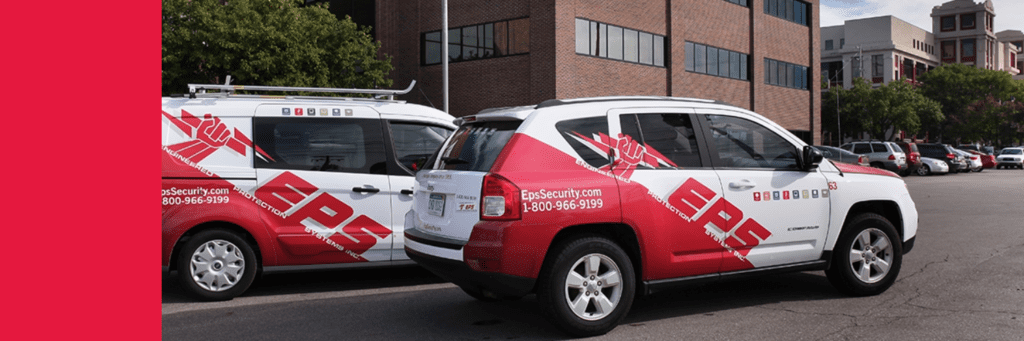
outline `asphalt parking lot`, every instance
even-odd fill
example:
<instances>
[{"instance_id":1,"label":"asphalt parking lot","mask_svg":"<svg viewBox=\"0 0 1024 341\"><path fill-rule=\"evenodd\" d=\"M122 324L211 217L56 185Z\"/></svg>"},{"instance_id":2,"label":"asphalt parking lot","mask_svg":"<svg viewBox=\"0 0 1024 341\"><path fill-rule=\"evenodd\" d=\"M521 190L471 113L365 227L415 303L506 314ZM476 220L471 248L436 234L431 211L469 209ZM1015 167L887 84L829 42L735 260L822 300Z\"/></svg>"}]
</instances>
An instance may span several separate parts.
<instances>
[{"instance_id":1,"label":"asphalt parking lot","mask_svg":"<svg viewBox=\"0 0 1024 341\"><path fill-rule=\"evenodd\" d=\"M699 286L659 293L639 299L622 325L598 340L638 339L759 340L846 340L850 339L955 340L1024 340L1024 179L1024 170L989 170L979 173L904 178L921 214L916 247L906 256L897 284L877 297L853 298L840 295L819 272L805 272ZM266 275L243 296L227 302L199 303L188 300L170 275L165 275L163 287L162 337L168 340L221 339L268 340L295 339L559 339L566 337L541 317L533 295L513 302L483 303L415 266L387 269L334 271Z\"/></svg>"}]
</instances>

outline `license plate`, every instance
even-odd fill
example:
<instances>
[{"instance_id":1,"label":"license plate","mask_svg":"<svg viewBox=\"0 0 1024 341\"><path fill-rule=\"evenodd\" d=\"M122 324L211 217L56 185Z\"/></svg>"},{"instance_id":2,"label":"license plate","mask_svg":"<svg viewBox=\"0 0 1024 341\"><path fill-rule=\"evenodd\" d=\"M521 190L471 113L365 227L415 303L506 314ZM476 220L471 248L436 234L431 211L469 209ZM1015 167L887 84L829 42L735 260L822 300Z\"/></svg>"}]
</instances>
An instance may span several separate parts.
<instances>
[{"instance_id":1,"label":"license plate","mask_svg":"<svg viewBox=\"0 0 1024 341\"><path fill-rule=\"evenodd\" d=\"M445 205L445 196L442 194L430 194L428 204L428 213L432 215L439 216L443 216L444 209Z\"/></svg>"}]
</instances>

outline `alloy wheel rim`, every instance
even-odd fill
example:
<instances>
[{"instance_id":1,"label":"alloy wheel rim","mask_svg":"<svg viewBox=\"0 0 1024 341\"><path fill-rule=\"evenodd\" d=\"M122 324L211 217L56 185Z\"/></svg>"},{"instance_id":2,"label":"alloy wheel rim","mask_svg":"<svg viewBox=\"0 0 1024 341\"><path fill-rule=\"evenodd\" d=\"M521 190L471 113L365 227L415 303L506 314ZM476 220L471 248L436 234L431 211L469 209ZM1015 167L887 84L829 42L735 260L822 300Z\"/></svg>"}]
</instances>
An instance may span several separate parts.
<instances>
[{"instance_id":1,"label":"alloy wheel rim","mask_svg":"<svg viewBox=\"0 0 1024 341\"><path fill-rule=\"evenodd\" d=\"M241 250L234 244L225 240L217 239L201 244L194 252L190 261L190 274L194 282L203 289L215 292L225 291L235 286L241 278L244 272L245 261Z\"/></svg>"},{"instance_id":2,"label":"alloy wheel rim","mask_svg":"<svg viewBox=\"0 0 1024 341\"><path fill-rule=\"evenodd\" d=\"M888 236L882 231L876 228L869 228L859 233L852 243L850 253L850 266L855 277L859 280L865 283L875 283L880 281L888 274L891 267L894 256L892 244Z\"/></svg>"},{"instance_id":3,"label":"alloy wheel rim","mask_svg":"<svg viewBox=\"0 0 1024 341\"><path fill-rule=\"evenodd\" d=\"M593 321L604 318L613 312L620 302L623 289L621 273L616 263L610 258L605 255L596 253L586 255L577 260L570 269L566 277L565 283L564 296L570 310L578 317L584 320Z\"/></svg>"}]
</instances>

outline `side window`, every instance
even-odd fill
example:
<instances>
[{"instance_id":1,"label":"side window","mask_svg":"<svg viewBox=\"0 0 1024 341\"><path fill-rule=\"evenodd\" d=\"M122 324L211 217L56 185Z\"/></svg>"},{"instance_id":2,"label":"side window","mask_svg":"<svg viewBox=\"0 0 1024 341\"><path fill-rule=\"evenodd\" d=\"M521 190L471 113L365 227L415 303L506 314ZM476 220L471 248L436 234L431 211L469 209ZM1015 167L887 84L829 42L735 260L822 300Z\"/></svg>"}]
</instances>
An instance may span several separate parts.
<instances>
[{"instance_id":1,"label":"side window","mask_svg":"<svg viewBox=\"0 0 1024 341\"><path fill-rule=\"evenodd\" d=\"M797 154L796 149L792 144L768 129L758 124L748 120L729 116L707 115L711 136L717 150L717 155L722 167L765 168L776 169L798 169Z\"/></svg>"},{"instance_id":2,"label":"side window","mask_svg":"<svg viewBox=\"0 0 1024 341\"><path fill-rule=\"evenodd\" d=\"M858 143L860 144L855 144L853 149L852 152L856 154L868 154L872 153L872 151L870 145L865 143Z\"/></svg>"},{"instance_id":3,"label":"side window","mask_svg":"<svg viewBox=\"0 0 1024 341\"><path fill-rule=\"evenodd\" d=\"M890 152L884 143L871 143L871 149L876 153L885 153Z\"/></svg>"},{"instance_id":4,"label":"side window","mask_svg":"<svg viewBox=\"0 0 1024 341\"><path fill-rule=\"evenodd\" d=\"M697 141L690 114L641 114L637 115L641 128L643 141L647 149L647 153L663 158L675 167L701 167L700 155L698 150Z\"/></svg>"},{"instance_id":5,"label":"side window","mask_svg":"<svg viewBox=\"0 0 1024 341\"><path fill-rule=\"evenodd\" d=\"M261 168L375 174L386 174L384 144L379 120L365 119L293 118L294 117L272 118L256 117L254 121L254 143L263 153L258 152L255 161L255 168Z\"/></svg>"},{"instance_id":6,"label":"side window","mask_svg":"<svg viewBox=\"0 0 1024 341\"><path fill-rule=\"evenodd\" d=\"M833 156L833 154L831 150L824 148L822 148L816 149L821 152L824 158L832 158Z\"/></svg>"},{"instance_id":7,"label":"side window","mask_svg":"<svg viewBox=\"0 0 1024 341\"><path fill-rule=\"evenodd\" d=\"M393 141L397 162L407 169L412 171L412 166L418 159L427 158L437 150L437 149L452 132L450 129L434 126L416 123L394 122L389 122L390 130Z\"/></svg>"},{"instance_id":8,"label":"side window","mask_svg":"<svg viewBox=\"0 0 1024 341\"><path fill-rule=\"evenodd\" d=\"M609 163L607 152L599 152L597 148L586 141L588 140L600 142L603 136L608 136L608 130L607 117L603 116L577 119L567 120L556 123L555 128L584 161L594 167L602 167Z\"/></svg>"}]
</instances>

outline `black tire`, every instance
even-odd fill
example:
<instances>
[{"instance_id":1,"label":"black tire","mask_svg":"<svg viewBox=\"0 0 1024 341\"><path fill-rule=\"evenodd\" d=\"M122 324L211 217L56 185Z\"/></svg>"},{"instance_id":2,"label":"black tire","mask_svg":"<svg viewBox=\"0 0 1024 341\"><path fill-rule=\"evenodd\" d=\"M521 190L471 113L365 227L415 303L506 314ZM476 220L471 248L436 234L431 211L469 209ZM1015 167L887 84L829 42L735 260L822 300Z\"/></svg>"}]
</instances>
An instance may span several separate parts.
<instances>
[{"instance_id":1,"label":"black tire","mask_svg":"<svg viewBox=\"0 0 1024 341\"><path fill-rule=\"evenodd\" d=\"M975 172L981 172L983 171L983 167L980 167L971 171Z\"/></svg>"},{"instance_id":2,"label":"black tire","mask_svg":"<svg viewBox=\"0 0 1024 341\"><path fill-rule=\"evenodd\" d=\"M541 308L557 327L572 335L581 337L605 334L615 328L627 314L633 301L636 285L631 261L623 249L610 240L595 236L586 236L563 243L551 250L551 257L543 269L538 282L537 298ZM580 288L572 288L568 281L570 272L575 272L584 281ZM610 276L614 270L611 266L618 267L618 283L614 286L602 280L613 279L617 276ZM586 302L579 314L570 307L570 301ZM609 303L611 308L610 312L602 311L597 302ZM585 263L593 264L594 260L600 265L594 270ZM588 272L594 277L586 277Z\"/></svg>"},{"instance_id":3,"label":"black tire","mask_svg":"<svg viewBox=\"0 0 1024 341\"><path fill-rule=\"evenodd\" d=\"M901 268L902 258L902 241L899 237L893 225L885 218L880 215L872 213L864 213L855 217L844 226L833 252L832 263L826 274L830 282L842 293L853 296L870 296L879 294L887 290L895 281ZM859 261L851 259L852 254L864 250L860 255L863 259ZM887 241L888 246L877 249L883 236ZM887 261L888 267L883 273L878 269ZM870 247L865 246L863 234L866 234ZM854 267L861 268L856 273Z\"/></svg>"},{"instance_id":4,"label":"black tire","mask_svg":"<svg viewBox=\"0 0 1024 341\"><path fill-rule=\"evenodd\" d=\"M922 166L918 167L916 171L917 175L922 176L926 176L931 174L930 167L927 165L920 165Z\"/></svg>"},{"instance_id":5,"label":"black tire","mask_svg":"<svg viewBox=\"0 0 1024 341\"><path fill-rule=\"evenodd\" d=\"M176 266L180 282L187 294L199 300L210 301L230 300L246 291L256 277L258 262L252 247L245 239L233 232L223 229L210 229L198 233L189 239L183 246L179 253ZM194 268L200 271L199 276L193 273L193 255L198 263L210 263L210 269L206 272L200 265ZM201 280L203 274L212 274L216 276L205 280ZM200 253L208 254L205 258Z\"/></svg>"}]
</instances>

